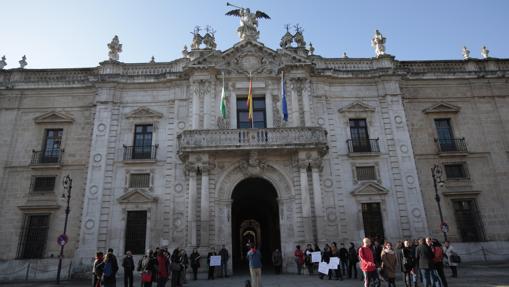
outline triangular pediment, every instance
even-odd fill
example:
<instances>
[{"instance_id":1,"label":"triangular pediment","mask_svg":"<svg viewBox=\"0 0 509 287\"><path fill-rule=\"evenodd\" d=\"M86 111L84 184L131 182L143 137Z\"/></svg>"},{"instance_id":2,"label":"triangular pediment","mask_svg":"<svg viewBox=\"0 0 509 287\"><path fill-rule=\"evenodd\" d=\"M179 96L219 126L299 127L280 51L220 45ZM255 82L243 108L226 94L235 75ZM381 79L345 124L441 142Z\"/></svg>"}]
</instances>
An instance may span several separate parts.
<instances>
[{"instance_id":1,"label":"triangular pediment","mask_svg":"<svg viewBox=\"0 0 509 287\"><path fill-rule=\"evenodd\" d=\"M434 105L423 110L424 113L456 113L460 111L460 107L444 102L440 102L440 103Z\"/></svg>"},{"instance_id":2,"label":"triangular pediment","mask_svg":"<svg viewBox=\"0 0 509 287\"><path fill-rule=\"evenodd\" d=\"M389 190L379 184L375 183L366 183L366 184L359 186L350 193L354 196L360 196L379 195L383 195L388 194Z\"/></svg>"},{"instance_id":3,"label":"triangular pediment","mask_svg":"<svg viewBox=\"0 0 509 287\"><path fill-rule=\"evenodd\" d=\"M34 118L34 122L39 124L46 123L71 123L75 120L72 116L65 114L61 112L52 111L43 114Z\"/></svg>"},{"instance_id":4,"label":"triangular pediment","mask_svg":"<svg viewBox=\"0 0 509 287\"><path fill-rule=\"evenodd\" d=\"M201 56L191 61L186 68L196 68L203 69L204 67L209 68L213 67L226 73L243 74L277 74L282 67L287 66L311 65L312 64L307 58L292 52L284 50L274 50L269 48L257 41L246 40L237 43L230 48L222 52L212 51Z\"/></svg>"},{"instance_id":5,"label":"triangular pediment","mask_svg":"<svg viewBox=\"0 0 509 287\"><path fill-rule=\"evenodd\" d=\"M134 203L152 203L157 201L157 198L151 195L144 191L136 189L129 192L123 195L119 198L117 199L119 203L123 204Z\"/></svg>"},{"instance_id":6,"label":"triangular pediment","mask_svg":"<svg viewBox=\"0 0 509 287\"><path fill-rule=\"evenodd\" d=\"M162 113L155 111L147 107L140 107L130 112L126 115L126 118L160 118L164 115Z\"/></svg>"},{"instance_id":7,"label":"triangular pediment","mask_svg":"<svg viewBox=\"0 0 509 287\"><path fill-rule=\"evenodd\" d=\"M341 113L354 112L374 112L375 110L375 108L367 104L363 103L359 101L357 101L337 110Z\"/></svg>"}]
</instances>

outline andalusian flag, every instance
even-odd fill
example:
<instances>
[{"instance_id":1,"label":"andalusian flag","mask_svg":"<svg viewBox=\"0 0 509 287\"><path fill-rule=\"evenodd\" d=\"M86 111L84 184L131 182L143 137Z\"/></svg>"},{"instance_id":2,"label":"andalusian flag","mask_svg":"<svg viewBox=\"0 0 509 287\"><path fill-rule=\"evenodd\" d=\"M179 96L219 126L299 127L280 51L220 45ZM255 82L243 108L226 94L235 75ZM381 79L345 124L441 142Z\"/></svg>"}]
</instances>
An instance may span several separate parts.
<instances>
[{"instance_id":1,"label":"andalusian flag","mask_svg":"<svg viewBox=\"0 0 509 287\"><path fill-rule=\"evenodd\" d=\"M226 119L227 115L226 106L226 100L225 87L225 83L224 74L223 72L222 90L221 94L220 107L220 113L223 119Z\"/></svg>"},{"instance_id":2,"label":"andalusian flag","mask_svg":"<svg viewBox=\"0 0 509 287\"><path fill-rule=\"evenodd\" d=\"M251 76L250 75L249 90L248 96L246 104L248 108L248 119L252 121L250 122L253 122L253 107L252 82Z\"/></svg>"}]
</instances>

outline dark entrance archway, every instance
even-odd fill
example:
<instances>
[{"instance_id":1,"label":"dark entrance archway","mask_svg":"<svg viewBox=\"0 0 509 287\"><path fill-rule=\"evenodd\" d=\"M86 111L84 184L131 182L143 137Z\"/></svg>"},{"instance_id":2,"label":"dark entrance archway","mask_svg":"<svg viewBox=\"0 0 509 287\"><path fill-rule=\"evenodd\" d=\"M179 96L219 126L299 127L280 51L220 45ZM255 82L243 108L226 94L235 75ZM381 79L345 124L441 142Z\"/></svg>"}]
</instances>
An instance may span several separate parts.
<instances>
[{"instance_id":1,"label":"dark entrance archway","mask_svg":"<svg viewBox=\"0 0 509 287\"><path fill-rule=\"evenodd\" d=\"M246 245L249 242L255 242L262 254L262 259L264 267L271 266L271 257L272 253L276 248L281 250L279 216L277 197L277 193L273 185L268 181L262 178L247 178L236 185L232 194L232 258L233 267L235 272L245 270L248 268L246 257L248 249Z\"/></svg>"}]
</instances>

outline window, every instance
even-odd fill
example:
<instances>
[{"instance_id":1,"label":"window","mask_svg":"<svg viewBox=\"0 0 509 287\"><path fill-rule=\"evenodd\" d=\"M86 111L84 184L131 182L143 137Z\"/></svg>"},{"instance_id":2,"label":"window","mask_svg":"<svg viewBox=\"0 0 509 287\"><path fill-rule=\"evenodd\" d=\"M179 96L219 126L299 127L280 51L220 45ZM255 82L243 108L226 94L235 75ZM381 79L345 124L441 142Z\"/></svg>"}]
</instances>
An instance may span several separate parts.
<instances>
[{"instance_id":1,"label":"window","mask_svg":"<svg viewBox=\"0 0 509 287\"><path fill-rule=\"evenodd\" d=\"M54 176L35 176L33 180L33 186L32 191L37 192L44 192L53 191L55 186L56 177Z\"/></svg>"},{"instance_id":2,"label":"window","mask_svg":"<svg viewBox=\"0 0 509 287\"><path fill-rule=\"evenodd\" d=\"M130 174L129 179L129 188L146 188L150 187L150 173L144 173L142 174Z\"/></svg>"},{"instance_id":3,"label":"window","mask_svg":"<svg viewBox=\"0 0 509 287\"><path fill-rule=\"evenodd\" d=\"M383 221L381 211L380 203L362 203L362 213L364 228L364 232L366 237L383 239L384 237Z\"/></svg>"},{"instance_id":4,"label":"window","mask_svg":"<svg viewBox=\"0 0 509 287\"><path fill-rule=\"evenodd\" d=\"M41 159L41 163L54 163L59 162L63 132L63 129L47 129L45 135L43 146L43 150Z\"/></svg>"},{"instance_id":5,"label":"window","mask_svg":"<svg viewBox=\"0 0 509 287\"><path fill-rule=\"evenodd\" d=\"M146 235L147 217L147 211L127 211L127 218L125 236L125 251L130 251L134 254L144 254L145 250Z\"/></svg>"},{"instance_id":6,"label":"window","mask_svg":"<svg viewBox=\"0 0 509 287\"><path fill-rule=\"evenodd\" d=\"M360 166L356 167L356 177L358 181L367 180L376 180L377 178L375 166Z\"/></svg>"},{"instance_id":7,"label":"window","mask_svg":"<svg viewBox=\"0 0 509 287\"><path fill-rule=\"evenodd\" d=\"M482 241L484 238L483 228L480 215L478 211L477 206L475 199L461 199L457 200L453 200L453 204L456 222L459 233L463 242L475 242Z\"/></svg>"},{"instance_id":8,"label":"window","mask_svg":"<svg viewBox=\"0 0 509 287\"><path fill-rule=\"evenodd\" d=\"M450 119L446 118L447 119L434 119L436 128L439 144L441 151L455 151L457 150L456 145L454 138L451 124Z\"/></svg>"},{"instance_id":9,"label":"window","mask_svg":"<svg viewBox=\"0 0 509 287\"><path fill-rule=\"evenodd\" d=\"M145 124L143 125L135 125L134 143L133 144L132 159L148 159L152 158L152 144L153 124Z\"/></svg>"},{"instance_id":10,"label":"window","mask_svg":"<svg viewBox=\"0 0 509 287\"><path fill-rule=\"evenodd\" d=\"M253 121L248 119L248 108L246 104L247 100L246 98L242 99L237 99L237 127L240 128L266 128L266 111L265 98L261 97L256 97L258 98L253 97Z\"/></svg>"},{"instance_id":11,"label":"window","mask_svg":"<svg viewBox=\"0 0 509 287\"><path fill-rule=\"evenodd\" d=\"M351 150L354 152L371 152L371 147L368 134L367 123L365 119L349 119L350 126L351 140Z\"/></svg>"},{"instance_id":12,"label":"window","mask_svg":"<svg viewBox=\"0 0 509 287\"><path fill-rule=\"evenodd\" d=\"M24 229L23 227L22 234L20 244L19 257L23 259L29 259L42 258L45 250L47 240L49 225L49 215L27 215L25 219Z\"/></svg>"},{"instance_id":13,"label":"window","mask_svg":"<svg viewBox=\"0 0 509 287\"><path fill-rule=\"evenodd\" d=\"M465 163L455 163L453 164L444 164L444 167L447 179L467 179L468 177L467 169L466 168Z\"/></svg>"}]
</instances>

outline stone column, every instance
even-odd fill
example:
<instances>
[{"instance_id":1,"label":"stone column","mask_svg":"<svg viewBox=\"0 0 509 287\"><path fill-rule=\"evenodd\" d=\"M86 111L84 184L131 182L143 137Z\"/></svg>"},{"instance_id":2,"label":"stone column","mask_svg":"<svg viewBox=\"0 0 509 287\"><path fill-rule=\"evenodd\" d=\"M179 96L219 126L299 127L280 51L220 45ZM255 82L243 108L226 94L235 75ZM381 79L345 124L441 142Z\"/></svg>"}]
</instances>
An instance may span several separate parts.
<instances>
[{"instance_id":1,"label":"stone column","mask_svg":"<svg viewBox=\"0 0 509 287\"><path fill-rule=\"evenodd\" d=\"M320 177L321 160L319 159L315 159L312 164L312 178L313 184L314 206L317 234L317 238L319 242L323 242L325 238L324 219L325 221L324 214L321 189Z\"/></svg>"},{"instance_id":2,"label":"stone column","mask_svg":"<svg viewBox=\"0 0 509 287\"><path fill-rule=\"evenodd\" d=\"M229 108L230 128L235 129L237 128L237 115L236 100L237 102L236 94L234 90L235 85L231 82L229 85L229 90L230 94L229 99Z\"/></svg>"},{"instance_id":3,"label":"stone column","mask_svg":"<svg viewBox=\"0 0 509 287\"><path fill-rule=\"evenodd\" d=\"M305 242L313 242L313 235L311 207L311 203L310 196L308 188L307 167L307 162L300 162L299 165L300 178L301 190L302 212L303 221L304 229L304 238Z\"/></svg>"},{"instance_id":4,"label":"stone column","mask_svg":"<svg viewBox=\"0 0 509 287\"><path fill-rule=\"evenodd\" d=\"M201 178L202 182L201 183L201 210L200 219L201 223L200 238L200 247L204 247L209 245L209 227L210 223L209 212L209 175L208 173L209 169L208 165L201 165L201 173L202 171Z\"/></svg>"},{"instance_id":5,"label":"stone column","mask_svg":"<svg viewBox=\"0 0 509 287\"><path fill-rule=\"evenodd\" d=\"M204 99L203 114L203 128L205 129L209 129L212 127L211 112L211 106L212 98L214 95L214 89L212 88L212 84L209 82L205 82L203 88L204 89L203 94Z\"/></svg>"},{"instance_id":6,"label":"stone column","mask_svg":"<svg viewBox=\"0 0 509 287\"><path fill-rule=\"evenodd\" d=\"M267 128L272 128L273 126L273 107L272 90L270 82L266 84L265 100L266 106L266 124Z\"/></svg>"},{"instance_id":7,"label":"stone column","mask_svg":"<svg viewBox=\"0 0 509 287\"><path fill-rule=\"evenodd\" d=\"M297 88L298 90L299 85L296 80L292 80L291 85L291 116L292 126L296 127L300 126L300 115L299 106L298 93Z\"/></svg>"},{"instance_id":8,"label":"stone column","mask_svg":"<svg viewBox=\"0 0 509 287\"><path fill-rule=\"evenodd\" d=\"M196 174L197 170L195 165L189 165L186 169L188 173L189 179L189 186L188 217L188 241L191 246L197 246L197 220L196 216L197 192Z\"/></svg>"},{"instance_id":9,"label":"stone column","mask_svg":"<svg viewBox=\"0 0 509 287\"><path fill-rule=\"evenodd\" d=\"M304 119L305 126L311 126L311 113L310 108L311 110L310 99L310 81L305 79L302 88L303 103Z\"/></svg>"},{"instance_id":10,"label":"stone column","mask_svg":"<svg viewBox=\"0 0 509 287\"><path fill-rule=\"evenodd\" d=\"M192 94L193 92L192 99L192 129L199 129L200 103L200 96L199 98L200 92L200 88L199 83L195 82L193 83L192 84Z\"/></svg>"}]
</instances>

